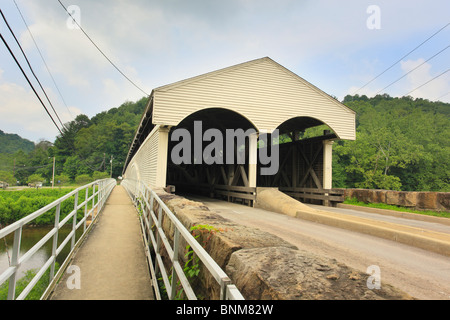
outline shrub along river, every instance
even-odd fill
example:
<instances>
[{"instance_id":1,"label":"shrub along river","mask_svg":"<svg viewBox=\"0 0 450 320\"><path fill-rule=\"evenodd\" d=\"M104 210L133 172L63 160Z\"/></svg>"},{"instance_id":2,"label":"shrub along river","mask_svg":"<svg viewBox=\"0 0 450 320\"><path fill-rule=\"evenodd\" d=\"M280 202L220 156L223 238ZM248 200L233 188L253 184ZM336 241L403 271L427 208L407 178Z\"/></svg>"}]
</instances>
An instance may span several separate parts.
<instances>
[{"instance_id":1,"label":"shrub along river","mask_svg":"<svg viewBox=\"0 0 450 320\"><path fill-rule=\"evenodd\" d=\"M29 189L0 191L0 227L10 224L30 214L70 192L75 188L43 188L41 189ZM20 254L19 258L35 245L39 241L53 228L55 216L55 207L46 213L40 216L28 225L23 228L21 241ZM34 269L40 269L52 254L53 237L44 246L19 268L19 276L22 276L27 270ZM9 267L12 254L14 233L0 239L0 275ZM61 204L61 215L60 220L72 211L74 206L74 197L73 195ZM66 237L71 231L72 223L72 219L70 219L58 233L58 246L63 242ZM70 251L71 240L57 257L57 261L60 265L64 261ZM85 192L79 192L79 203L83 202L85 197ZM78 214L77 221L84 216L84 209L79 209ZM76 239L82 234L83 228L82 225L77 232ZM90 187L88 197L94 191ZM91 203L87 204L90 210Z\"/></svg>"}]
</instances>

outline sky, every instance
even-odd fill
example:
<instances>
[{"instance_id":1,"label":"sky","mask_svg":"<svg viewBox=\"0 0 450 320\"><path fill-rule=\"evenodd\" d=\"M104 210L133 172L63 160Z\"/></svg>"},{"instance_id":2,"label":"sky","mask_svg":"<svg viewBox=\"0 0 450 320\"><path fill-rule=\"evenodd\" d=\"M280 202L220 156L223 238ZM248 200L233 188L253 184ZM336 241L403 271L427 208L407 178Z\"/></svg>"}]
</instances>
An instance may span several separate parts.
<instances>
[{"instance_id":1,"label":"sky","mask_svg":"<svg viewBox=\"0 0 450 320\"><path fill-rule=\"evenodd\" d=\"M450 103L450 52L450 2L446 0L381 1L377 0L275 0L208 0L61 0L91 39L128 79L118 72L80 30L57 0L0 0L0 8L18 39L62 123L70 122L80 113L90 117L128 101L136 101L160 86L251 60L269 57L340 101L349 93L371 96L386 93L394 97L409 96ZM0 41L0 130L37 142L43 139L53 142L59 132L34 93L4 44ZM59 122L27 65L4 21L0 19L0 31L59 126ZM24 24L19 8L29 28ZM42 54L42 59L34 41Z\"/></svg>"}]
</instances>

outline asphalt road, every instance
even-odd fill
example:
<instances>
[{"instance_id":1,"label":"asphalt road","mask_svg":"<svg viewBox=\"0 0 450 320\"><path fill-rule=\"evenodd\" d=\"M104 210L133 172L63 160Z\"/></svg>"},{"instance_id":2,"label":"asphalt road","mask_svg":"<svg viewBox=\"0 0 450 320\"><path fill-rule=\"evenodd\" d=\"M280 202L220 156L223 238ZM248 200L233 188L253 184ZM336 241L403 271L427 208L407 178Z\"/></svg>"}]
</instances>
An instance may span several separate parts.
<instances>
[{"instance_id":1,"label":"asphalt road","mask_svg":"<svg viewBox=\"0 0 450 320\"><path fill-rule=\"evenodd\" d=\"M380 267L381 273L381 284L388 283L408 293L417 299L450 300L450 257L438 254L396 242L364 234L307 221L281 214L259 209L213 199L195 196L185 196L191 199L202 202L223 217L244 225L258 228L276 235L304 250L338 261L356 269L366 272L369 266L376 265ZM329 208L345 214L352 214L374 219L387 219L392 222L420 227L442 232L450 232L450 226L443 225L401 218L386 217L353 210ZM321 207L323 211L327 207Z\"/></svg>"}]
</instances>

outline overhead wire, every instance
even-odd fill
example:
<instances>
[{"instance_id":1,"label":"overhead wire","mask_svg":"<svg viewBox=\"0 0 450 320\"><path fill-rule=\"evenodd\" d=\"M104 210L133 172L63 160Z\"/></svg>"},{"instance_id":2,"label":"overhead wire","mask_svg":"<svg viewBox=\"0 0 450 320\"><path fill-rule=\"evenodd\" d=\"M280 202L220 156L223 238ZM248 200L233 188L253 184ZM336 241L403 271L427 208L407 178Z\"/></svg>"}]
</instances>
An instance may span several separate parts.
<instances>
[{"instance_id":1,"label":"overhead wire","mask_svg":"<svg viewBox=\"0 0 450 320\"><path fill-rule=\"evenodd\" d=\"M389 67L372 79L353 93L353 95L354 95L362 89L364 88L378 78L404 59L431 39L443 30L450 25L450 23L447 23L446 25L441 28L432 35L425 40L413 49L403 56Z\"/></svg>"},{"instance_id":2,"label":"overhead wire","mask_svg":"<svg viewBox=\"0 0 450 320\"><path fill-rule=\"evenodd\" d=\"M443 49L419 65L405 74L404 75L377 92L376 94L377 94L391 86L399 81L423 65L437 56L443 52L450 47L450 45L449 45Z\"/></svg>"},{"instance_id":3,"label":"overhead wire","mask_svg":"<svg viewBox=\"0 0 450 320\"><path fill-rule=\"evenodd\" d=\"M450 91L448 92L443 95L439 96L436 100L438 100L450 94Z\"/></svg>"},{"instance_id":4,"label":"overhead wire","mask_svg":"<svg viewBox=\"0 0 450 320\"><path fill-rule=\"evenodd\" d=\"M6 40L0 32L0 37L2 41L24 76L36 96L55 126L63 137L65 136L39 95L27 75L14 53ZM42 90L63 128L65 127L54 107L32 67L20 43L14 33L2 11L0 10L1 16L15 40L21 51L32 73ZM148 96L148 94L140 88L125 75L101 50L78 24L71 14L67 10L61 2L59 1L68 13L83 32L94 45L115 68L126 78L141 91ZM38 50L41 57L65 105L67 106L57 85L52 75L34 38L15 0L14 2L25 24L35 45ZM84 158L77 154L77 158L85 164L89 168L94 171L99 170L104 164L104 159L98 168L93 168ZM26 168L31 169L32 167Z\"/></svg>"},{"instance_id":5,"label":"overhead wire","mask_svg":"<svg viewBox=\"0 0 450 320\"><path fill-rule=\"evenodd\" d=\"M413 92L421 88L427 84L438 78L443 75L449 71L450 71L450 69L447 69L447 70L436 76L423 84L407 93L405 96L407 96Z\"/></svg>"},{"instance_id":6,"label":"overhead wire","mask_svg":"<svg viewBox=\"0 0 450 320\"><path fill-rule=\"evenodd\" d=\"M17 0L13 0L22 20L24 23L32 40L33 40L35 46L43 62L51 78L53 83L57 90L59 95L69 114L73 119L73 116L55 80L47 64L39 47L23 15L16 1Z\"/></svg>"},{"instance_id":7,"label":"overhead wire","mask_svg":"<svg viewBox=\"0 0 450 320\"><path fill-rule=\"evenodd\" d=\"M22 47L15 34L9 24L2 10L0 8L0 13L5 23L23 55L28 65L28 66L32 73L35 79L38 83L46 98L59 121L62 127L64 127L64 126L61 120L49 98L46 92L38 78L33 69L29 61L27 56Z\"/></svg>"},{"instance_id":8,"label":"overhead wire","mask_svg":"<svg viewBox=\"0 0 450 320\"><path fill-rule=\"evenodd\" d=\"M8 44L6 40L0 32L0 37L10 54L21 71L26 80L36 96L47 113L51 119L55 126L61 134L62 136L62 132L61 130L58 126L52 115L50 113L39 95L30 80L19 62Z\"/></svg>"},{"instance_id":9,"label":"overhead wire","mask_svg":"<svg viewBox=\"0 0 450 320\"><path fill-rule=\"evenodd\" d=\"M57 0L60 4L72 19L73 21L79 28L83 33L96 48L119 73L124 77L134 86L139 90L145 94L146 96L150 96L150 94L149 94L141 88L135 83L118 68L111 60L98 46L86 32L81 26L78 22L60 0Z\"/></svg>"}]
</instances>

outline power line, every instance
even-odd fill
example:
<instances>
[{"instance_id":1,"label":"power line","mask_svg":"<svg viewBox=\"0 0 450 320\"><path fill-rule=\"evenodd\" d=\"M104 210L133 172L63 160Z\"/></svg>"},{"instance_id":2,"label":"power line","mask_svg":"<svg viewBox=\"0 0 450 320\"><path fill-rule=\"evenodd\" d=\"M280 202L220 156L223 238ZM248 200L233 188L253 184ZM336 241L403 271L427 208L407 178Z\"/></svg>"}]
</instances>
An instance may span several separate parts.
<instances>
[{"instance_id":1,"label":"power line","mask_svg":"<svg viewBox=\"0 0 450 320\"><path fill-rule=\"evenodd\" d=\"M0 8L0 13L2 17L10 32L15 40L27 63L33 75L47 99L56 116L63 127L65 127L64 126L48 96L41 83L35 73L23 49L21 45L10 26L8 22L1 9Z\"/></svg>"},{"instance_id":2,"label":"power line","mask_svg":"<svg viewBox=\"0 0 450 320\"><path fill-rule=\"evenodd\" d=\"M80 29L84 34L97 49L108 61L114 68L132 84L139 90L145 94L146 96L150 96L150 95L138 86L120 70L106 55L97 45L85 31L67 9L61 1L62 0L57 0L60 4L65 10Z\"/></svg>"},{"instance_id":3,"label":"power line","mask_svg":"<svg viewBox=\"0 0 450 320\"><path fill-rule=\"evenodd\" d=\"M448 95L449 93L450 95L450 91L441 96L436 99L437 100L438 100Z\"/></svg>"},{"instance_id":4,"label":"power line","mask_svg":"<svg viewBox=\"0 0 450 320\"><path fill-rule=\"evenodd\" d=\"M0 32L0 37L6 47L16 63L19 68L26 79L31 88L40 102L41 104L44 108L54 124L58 130L61 134L62 135L61 129L60 129L50 113L40 97L36 91L28 77L17 59L6 41L1 33Z\"/></svg>"},{"instance_id":5,"label":"power line","mask_svg":"<svg viewBox=\"0 0 450 320\"><path fill-rule=\"evenodd\" d=\"M432 35L416 47L401 58L385 70L367 83L356 91L355 91L353 95L354 95L362 89L371 83L375 80L393 67L401 61L406 57L416 50L428 41L435 36L440 32L450 25L450 23L447 23L447 24Z\"/></svg>"},{"instance_id":6,"label":"power line","mask_svg":"<svg viewBox=\"0 0 450 320\"><path fill-rule=\"evenodd\" d=\"M402 79L406 76L420 67L435 57L450 47L450 45L448 45L448 46L437 53L419 65L405 74L401 77L384 88L380 90L375 94L377 94L386 89L397 82Z\"/></svg>"},{"instance_id":7,"label":"power line","mask_svg":"<svg viewBox=\"0 0 450 320\"><path fill-rule=\"evenodd\" d=\"M33 41L42 60L54 84L58 92L60 97L71 117L73 118L73 116L69 109L67 104L50 70L36 41L24 17L18 5L15 0L13 0L18 11Z\"/></svg>"},{"instance_id":8,"label":"power line","mask_svg":"<svg viewBox=\"0 0 450 320\"><path fill-rule=\"evenodd\" d=\"M407 93L405 96L407 96L411 93L417 90L434 80L443 75L449 71L450 71L450 69L447 69L447 70L436 76L430 80L418 87Z\"/></svg>"}]
</instances>

